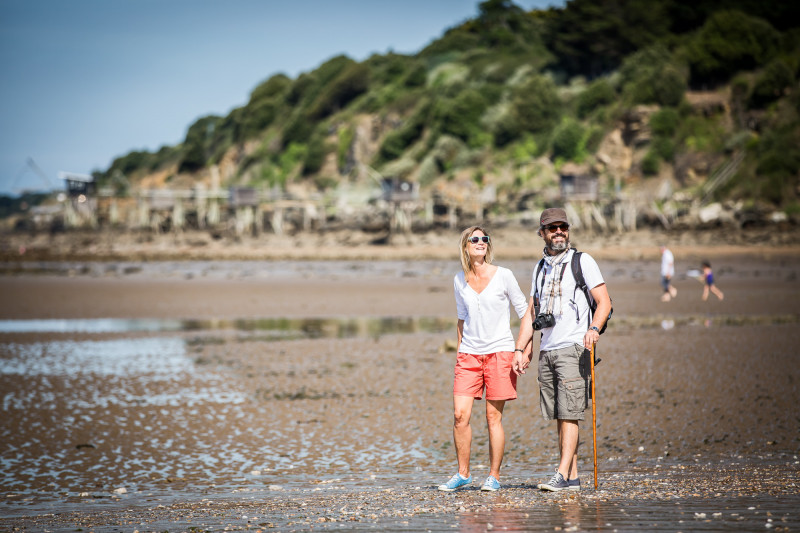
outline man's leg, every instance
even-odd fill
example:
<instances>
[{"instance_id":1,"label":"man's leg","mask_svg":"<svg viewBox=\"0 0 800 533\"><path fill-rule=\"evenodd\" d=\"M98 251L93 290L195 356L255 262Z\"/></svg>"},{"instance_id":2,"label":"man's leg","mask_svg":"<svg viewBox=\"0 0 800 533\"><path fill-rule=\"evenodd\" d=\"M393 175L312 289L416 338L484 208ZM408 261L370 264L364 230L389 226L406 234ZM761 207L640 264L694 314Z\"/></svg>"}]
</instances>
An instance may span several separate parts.
<instances>
[{"instance_id":1,"label":"man's leg","mask_svg":"<svg viewBox=\"0 0 800 533\"><path fill-rule=\"evenodd\" d=\"M505 400L487 400L486 405L486 415L489 437L490 469L489 475L494 477L499 480L499 473L504 451L505 438L504 431L502 424L502 416Z\"/></svg>"},{"instance_id":2,"label":"man's leg","mask_svg":"<svg viewBox=\"0 0 800 533\"><path fill-rule=\"evenodd\" d=\"M577 462L577 452L579 437L579 428L578 421L574 420L564 420L558 419L557 423L560 453L560 461L558 471L563 475L565 479L574 479L578 477Z\"/></svg>"},{"instance_id":3,"label":"man's leg","mask_svg":"<svg viewBox=\"0 0 800 533\"><path fill-rule=\"evenodd\" d=\"M472 406L474 401L472 397L464 396L454 396L454 426L453 433L458 465L458 470L461 475L466 478L470 476L470 459L472 432L470 422Z\"/></svg>"}]
</instances>

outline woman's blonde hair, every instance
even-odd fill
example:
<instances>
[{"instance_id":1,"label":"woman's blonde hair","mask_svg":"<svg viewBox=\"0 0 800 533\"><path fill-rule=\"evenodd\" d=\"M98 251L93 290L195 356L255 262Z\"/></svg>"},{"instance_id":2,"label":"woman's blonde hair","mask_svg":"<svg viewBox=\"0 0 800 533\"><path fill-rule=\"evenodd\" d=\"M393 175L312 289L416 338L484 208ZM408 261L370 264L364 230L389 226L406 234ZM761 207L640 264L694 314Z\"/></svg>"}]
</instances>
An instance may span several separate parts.
<instances>
[{"instance_id":1,"label":"woman's blonde hair","mask_svg":"<svg viewBox=\"0 0 800 533\"><path fill-rule=\"evenodd\" d=\"M485 236L490 237L489 241L487 244L487 252L485 258L486 263L491 264L493 260L493 244L491 238L486 230L480 226L471 226L462 232L460 240L460 258L463 271L464 271L465 279L469 279L469 275L472 270L472 266L469 255L467 251L468 239L474 231L481 231Z\"/></svg>"}]
</instances>

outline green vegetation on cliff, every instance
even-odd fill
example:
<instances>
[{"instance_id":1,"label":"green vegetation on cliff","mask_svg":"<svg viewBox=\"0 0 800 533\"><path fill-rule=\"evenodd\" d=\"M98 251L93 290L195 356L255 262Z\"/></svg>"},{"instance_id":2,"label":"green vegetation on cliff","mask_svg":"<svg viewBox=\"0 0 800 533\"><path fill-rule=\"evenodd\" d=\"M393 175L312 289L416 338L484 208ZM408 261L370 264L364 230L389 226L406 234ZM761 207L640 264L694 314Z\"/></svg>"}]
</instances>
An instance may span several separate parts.
<instances>
[{"instance_id":1,"label":"green vegetation on cliff","mask_svg":"<svg viewBox=\"0 0 800 533\"><path fill-rule=\"evenodd\" d=\"M712 0L651 2L646 0L570 0L565 7L526 12L509 0L487 0L479 3L479 16L450 29L415 55L377 54L361 62L339 55L294 79L278 73L254 88L247 103L224 116L205 116L189 126L183 143L154 152L132 152L116 159L108 169L94 173L101 185L122 187L159 172L184 183L206 179L212 166L225 166L221 184L284 188L293 183L324 190L351 179L355 168L366 164L386 175L418 181L425 188L464 174L480 185L486 176L503 174L499 169L546 156L558 167L567 162L594 163L606 137L640 109L644 109L650 136L636 138L634 158L618 186L668 172L683 186L697 190L715 167L739 152L745 156L732 178L712 192L717 198L769 203L794 211L800 204L800 9L796 3L780 1ZM511 175L511 179L499 184L512 196L530 187L529 176ZM708 162L706 174L698 178L698 160Z\"/></svg>"}]
</instances>

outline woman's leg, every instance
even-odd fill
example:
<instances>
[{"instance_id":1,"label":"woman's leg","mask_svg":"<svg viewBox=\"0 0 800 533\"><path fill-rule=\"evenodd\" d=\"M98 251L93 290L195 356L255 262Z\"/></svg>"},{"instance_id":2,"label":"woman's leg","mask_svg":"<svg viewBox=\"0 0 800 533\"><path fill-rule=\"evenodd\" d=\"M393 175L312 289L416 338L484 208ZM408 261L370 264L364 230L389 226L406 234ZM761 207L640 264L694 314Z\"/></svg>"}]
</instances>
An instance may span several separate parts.
<instances>
[{"instance_id":1,"label":"woman's leg","mask_svg":"<svg viewBox=\"0 0 800 533\"><path fill-rule=\"evenodd\" d=\"M474 401L472 397L455 395L454 398L454 424L453 433L458 465L458 470L461 475L466 478L470 476L470 457L472 433L470 422L472 406Z\"/></svg>"},{"instance_id":2,"label":"woman's leg","mask_svg":"<svg viewBox=\"0 0 800 533\"><path fill-rule=\"evenodd\" d=\"M505 400L486 400L486 415L489 437L490 469L489 475L494 477L499 480L499 473L504 451L505 437L502 425L502 416Z\"/></svg>"}]
</instances>

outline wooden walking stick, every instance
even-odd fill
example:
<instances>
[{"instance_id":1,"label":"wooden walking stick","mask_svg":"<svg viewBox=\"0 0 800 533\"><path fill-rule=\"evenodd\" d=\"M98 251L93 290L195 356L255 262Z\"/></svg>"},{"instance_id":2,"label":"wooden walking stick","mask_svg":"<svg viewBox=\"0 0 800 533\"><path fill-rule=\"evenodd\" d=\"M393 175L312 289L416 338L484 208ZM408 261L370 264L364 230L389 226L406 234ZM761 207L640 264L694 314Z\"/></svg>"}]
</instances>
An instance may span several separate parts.
<instances>
[{"instance_id":1,"label":"wooden walking stick","mask_svg":"<svg viewBox=\"0 0 800 533\"><path fill-rule=\"evenodd\" d=\"M592 345L590 356L591 382L592 411L593 429L594 480L594 488L597 489L598 485L598 481L597 477L598 473L597 464L597 440L596 435L597 431L596 410L595 378L595 342Z\"/></svg>"}]
</instances>

